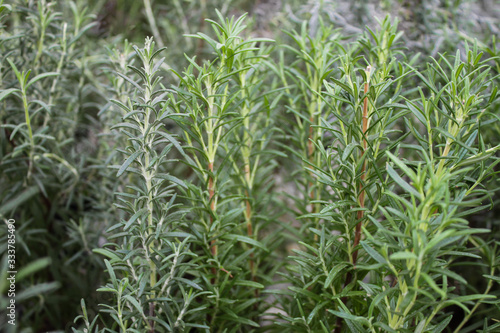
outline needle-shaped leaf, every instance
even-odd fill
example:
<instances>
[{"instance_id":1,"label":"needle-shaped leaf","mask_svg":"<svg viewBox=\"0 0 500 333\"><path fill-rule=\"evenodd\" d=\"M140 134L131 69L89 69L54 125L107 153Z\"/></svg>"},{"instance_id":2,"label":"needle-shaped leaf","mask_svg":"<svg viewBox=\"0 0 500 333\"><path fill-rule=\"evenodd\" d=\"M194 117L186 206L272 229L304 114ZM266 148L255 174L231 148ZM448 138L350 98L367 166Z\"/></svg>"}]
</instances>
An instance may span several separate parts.
<instances>
[{"instance_id":1,"label":"needle-shaped leaf","mask_svg":"<svg viewBox=\"0 0 500 333\"><path fill-rule=\"evenodd\" d=\"M120 167L117 173L117 177L121 176L127 169L130 165L132 163L137 159L137 157L143 153L142 151L136 151L130 155Z\"/></svg>"}]
</instances>

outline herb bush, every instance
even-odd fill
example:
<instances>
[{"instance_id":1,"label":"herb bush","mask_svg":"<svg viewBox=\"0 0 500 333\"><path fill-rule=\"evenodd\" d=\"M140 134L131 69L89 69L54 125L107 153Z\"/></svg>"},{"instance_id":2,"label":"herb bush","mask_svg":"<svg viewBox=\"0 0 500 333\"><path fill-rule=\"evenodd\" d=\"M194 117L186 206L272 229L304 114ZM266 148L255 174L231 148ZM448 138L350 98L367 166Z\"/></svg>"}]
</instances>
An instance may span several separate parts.
<instances>
[{"instance_id":1,"label":"herb bush","mask_svg":"<svg viewBox=\"0 0 500 333\"><path fill-rule=\"evenodd\" d=\"M103 232L104 226L94 221L103 221L107 218L108 202L99 207L101 190L94 169L98 165L92 159L96 157L95 140L88 115L97 109L90 103L96 91L87 76L88 56L86 52L86 34L94 25L92 17L81 4L68 2L64 5L42 1L32 2L19 1L14 4L1 3L1 101L0 188L0 213L4 221L13 218L16 222L16 294L17 326L8 325L4 311L9 301L7 297L7 225L2 222L2 269L0 287L2 294L0 301L2 309L2 331L19 331L26 330L43 331L70 326L69 318L74 317L75 306L81 298L95 294L95 281L100 279L104 265L92 252Z\"/></svg>"},{"instance_id":2,"label":"herb bush","mask_svg":"<svg viewBox=\"0 0 500 333\"><path fill-rule=\"evenodd\" d=\"M1 25L1 183L2 248L7 249L8 219L16 219L16 285L17 327L1 322L4 331L161 332L496 332L500 329L498 299L498 235L496 183L499 61L495 38L476 40L462 33L450 34L441 53L425 44L412 45L391 15L364 29L333 29L335 3L295 5L298 14L309 12L309 19L283 23L284 33L258 37L258 18L231 15L228 5L202 2L201 6L146 1L131 4L133 12L126 16L127 3L122 1L19 1L0 5ZM451 13L442 30L458 26L467 2L442 5ZM129 42L112 34L118 29L111 13L135 27ZM7 308L7 253L3 251L0 306ZM435 15L424 21L418 33L435 38L431 28L443 19ZM370 10L371 2L363 1L350 8L361 18ZM434 4L427 0L416 13L429 11ZM256 13L266 7L242 3ZM210 17L216 7L214 19L199 20L192 17Z\"/></svg>"}]
</instances>

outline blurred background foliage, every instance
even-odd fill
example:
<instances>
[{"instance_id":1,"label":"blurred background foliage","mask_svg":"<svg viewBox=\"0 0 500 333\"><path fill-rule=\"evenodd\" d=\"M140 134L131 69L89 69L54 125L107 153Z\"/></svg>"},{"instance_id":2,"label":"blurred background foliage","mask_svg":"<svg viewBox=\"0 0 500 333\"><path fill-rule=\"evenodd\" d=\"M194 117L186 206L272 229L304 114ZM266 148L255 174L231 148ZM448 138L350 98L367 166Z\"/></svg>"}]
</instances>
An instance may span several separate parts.
<instances>
[{"instance_id":1,"label":"blurred background foliage","mask_svg":"<svg viewBox=\"0 0 500 333\"><path fill-rule=\"evenodd\" d=\"M108 102L111 97L127 99L131 89L113 71L125 73L130 62L131 43L142 45L145 36L153 36L158 46L167 46L165 66L180 71L188 64L184 54L203 59L212 56L208 45L185 35L201 32L212 36L212 27L204 19L214 19L217 8L224 17L249 13L246 32L251 36L273 38L277 46L271 57L278 60L280 51L290 64L296 56L278 45L290 43L291 37L282 31L300 30L304 20L309 26L308 34L313 37L322 26L332 27L332 33L341 32L336 42L345 45L363 38L366 25L374 30L387 14L398 19L402 52L418 66L423 59L443 53L465 52L465 44L474 42L491 57L500 56L500 47L496 38L500 29L500 2L496 0L409 0L355 1L237 0L233 1L211 0L99 0L53 1L16 0L3 3L0 22L0 83L3 91L0 97L0 212L2 219L15 218L17 228L17 243L19 332L68 331L80 307L80 299L84 297L90 312L96 312L98 303L106 303L105 295L94 292L104 281L104 262L93 250L106 242L105 229L124 216L112 205L114 193L124 188L125 178L116 178L108 166L122 163L114 148L122 146L124 138L109 128L122 117ZM493 196L493 209L470 218L476 226L491 229L491 234L482 236L486 241L499 239L499 196ZM499 144L500 130L498 118L492 118L483 130L484 140L493 146ZM0 309L4 310L8 301L6 294L6 255L2 254L0 285ZM456 270L470 277L472 288L484 290L480 278L474 286L475 272L467 271L465 263L456 263ZM30 70L28 80L38 78L29 85L24 85L15 73ZM7 226L1 224L0 247L5 254ZM25 122L26 104L31 111L30 129L13 125ZM286 175L276 175L278 190L287 191ZM170 173L187 178L185 166L180 165ZM492 114L499 115L500 102L495 100L491 107ZM496 74L500 74L499 58L490 61ZM8 328L3 312L0 318L0 329L6 332ZM497 182L491 182L489 190L496 191ZM295 219L290 213L281 219ZM166 79L176 82L174 74Z\"/></svg>"}]
</instances>

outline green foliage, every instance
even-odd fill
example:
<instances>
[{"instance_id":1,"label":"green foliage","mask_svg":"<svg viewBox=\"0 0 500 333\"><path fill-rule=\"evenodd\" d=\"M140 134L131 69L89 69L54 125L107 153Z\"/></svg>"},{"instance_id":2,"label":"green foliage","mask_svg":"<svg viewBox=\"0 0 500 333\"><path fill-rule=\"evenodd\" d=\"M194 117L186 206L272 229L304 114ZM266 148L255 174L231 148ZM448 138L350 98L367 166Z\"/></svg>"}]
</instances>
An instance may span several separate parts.
<instances>
[{"instance_id":1,"label":"green foliage","mask_svg":"<svg viewBox=\"0 0 500 333\"><path fill-rule=\"evenodd\" d=\"M14 1L8 5L0 1L0 196L1 234L0 306L4 309L10 301L8 273L11 269L13 234L15 245L17 327L2 322L1 331L155 332L497 332L499 325L499 225L497 218L498 111L499 54L493 25L475 25L478 6L468 1L374 2L317 1L277 3L237 1L249 15L235 9L237 4L220 1Z\"/></svg>"},{"instance_id":2,"label":"green foliage","mask_svg":"<svg viewBox=\"0 0 500 333\"><path fill-rule=\"evenodd\" d=\"M88 256L102 233L102 226L91 223L90 215L86 215L86 209L93 198L93 190L88 187L87 177L89 164L86 159L94 152L81 153L85 141L78 138L85 125L84 116L91 108L85 103L91 89L84 73L87 60L83 50L85 42L83 35L93 26L92 18L81 6L71 1L65 7L40 1L35 3L16 2L10 5L2 5L1 60L1 132L0 158L1 162L0 195L2 220L14 219L16 223L16 268L18 275L16 294L18 321L17 329L47 330L53 327L65 327L60 324L75 314L76 303L82 296L92 294L102 266L95 256ZM6 294L7 251L2 251L2 309L9 301ZM7 247L7 224L2 222L2 250ZM14 328L3 322L1 330Z\"/></svg>"},{"instance_id":3,"label":"green foliage","mask_svg":"<svg viewBox=\"0 0 500 333\"><path fill-rule=\"evenodd\" d=\"M318 202L323 209L300 216L309 226L310 237L301 237L301 248L294 251L287 278L291 284L282 305L286 313L278 325L292 331L412 332L443 331L453 317L445 312L451 305L461 307L466 315L456 328L455 333L466 325L481 303L493 300L490 281L485 292L466 292L469 283L451 269L458 257L472 258L468 265L487 266L492 274L495 270L495 262L480 255L484 247L479 245L475 234L486 233L488 229L472 228L464 218L488 207L482 203L492 194L483 187L486 180L495 174L494 168L498 161L493 156L498 147L487 147L480 133L489 106L496 98L496 88L490 89L489 69L476 47L467 51L467 61L461 61L459 51L451 63L442 55L439 61L432 59L426 70L421 72L397 59L390 42L396 35L387 20L381 23L380 31L371 34L373 41L363 38L360 46L340 57L338 75L324 81L331 113L322 119L322 128L329 134L315 144L323 162L311 163L308 169L328 190ZM353 58L352 54L363 54L366 50L376 67L355 70L361 57ZM417 92L412 87L416 80L420 87ZM316 224L306 222L320 219Z\"/></svg>"}]
</instances>

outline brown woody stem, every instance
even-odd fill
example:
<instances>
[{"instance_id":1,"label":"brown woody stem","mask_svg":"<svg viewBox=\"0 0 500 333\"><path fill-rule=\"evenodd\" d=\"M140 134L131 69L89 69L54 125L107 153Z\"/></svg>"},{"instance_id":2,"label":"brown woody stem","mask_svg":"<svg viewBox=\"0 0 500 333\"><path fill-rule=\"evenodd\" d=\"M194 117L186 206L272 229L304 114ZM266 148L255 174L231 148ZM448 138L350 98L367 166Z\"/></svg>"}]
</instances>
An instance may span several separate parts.
<instances>
[{"instance_id":1,"label":"brown woody stem","mask_svg":"<svg viewBox=\"0 0 500 333\"><path fill-rule=\"evenodd\" d=\"M362 165L359 189L359 195L358 200L360 209L357 213L357 224L355 230L355 235L353 247L355 249L352 255L352 262L354 267L356 266L358 255L358 249L355 248L360 244L361 236L361 228L364 216L365 200L365 196L364 183L366 179L366 172L367 164L366 158ZM369 90L369 80L371 69L369 65L365 71L367 74L367 79L364 86L364 96L362 120L363 148L360 158L362 159L367 149L366 135L368 128L368 103L367 94ZM337 317L336 324L335 333L341 332L342 328L342 321L341 317ZM346 282L345 280L344 288L351 283L353 277L351 272L348 272L346 276ZM346 303L348 297L343 297L341 302Z\"/></svg>"},{"instance_id":2,"label":"brown woody stem","mask_svg":"<svg viewBox=\"0 0 500 333\"><path fill-rule=\"evenodd\" d=\"M355 248L358 246L361 238L361 230L362 220L364 216L365 199L365 195L364 184L366 177L366 168L367 164L366 158L362 165L361 174L361 181L359 185L359 204L361 209L357 213L357 218L358 222L356 226L354 243L352 248ZM371 68L369 65L366 70L368 78L364 86L364 95L365 93L363 108L362 122L363 144L363 149L361 153L361 159L364 155L366 153L367 147L366 135L368 127L368 100L366 96L368 92L369 88L369 77ZM357 248L355 250L352 257L353 265L356 265L358 253Z\"/></svg>"}]
</instances>

